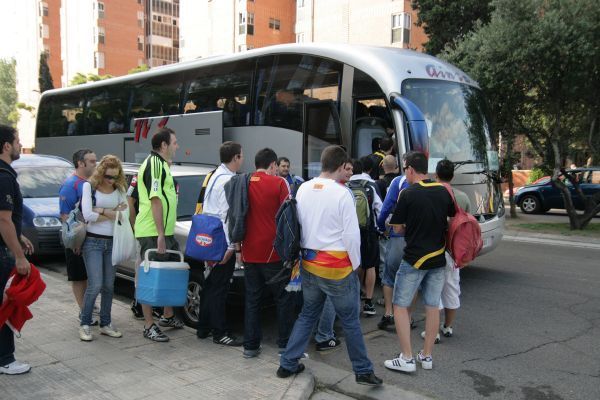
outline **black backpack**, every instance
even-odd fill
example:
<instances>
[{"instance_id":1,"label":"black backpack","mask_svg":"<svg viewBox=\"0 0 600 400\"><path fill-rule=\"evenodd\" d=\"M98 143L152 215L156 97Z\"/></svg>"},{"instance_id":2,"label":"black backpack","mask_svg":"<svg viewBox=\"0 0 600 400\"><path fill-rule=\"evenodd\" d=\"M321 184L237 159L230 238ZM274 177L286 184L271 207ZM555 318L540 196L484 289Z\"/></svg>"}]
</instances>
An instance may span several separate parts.
<instances>
[{"instance_id":1,"label":"black backpack","mask_svg":"<svg viewBox=\"0 0 600 400\"><path fill-rule=\"evenodd\" d=\"M300 258L301 244L300 245L301 236L301 227L298 219L296 199L292 198L285 201L280 207L276 216L276 234L273 246L277 252L282 261L287 262L293 262Z\"/></svg>"}]
</instances>

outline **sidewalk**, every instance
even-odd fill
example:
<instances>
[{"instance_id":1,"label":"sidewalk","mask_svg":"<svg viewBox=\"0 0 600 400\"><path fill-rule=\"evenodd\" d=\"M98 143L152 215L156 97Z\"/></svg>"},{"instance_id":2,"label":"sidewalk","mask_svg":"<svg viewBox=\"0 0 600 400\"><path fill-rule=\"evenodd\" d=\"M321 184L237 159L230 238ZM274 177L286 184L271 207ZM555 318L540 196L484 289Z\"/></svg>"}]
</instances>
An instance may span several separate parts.
<instances>
[{"instance_id":1,"label":"sidewalk","mask_svg":"<svg viewBox=\"0 0 600 400\"><path fill-rule=\"evenodd\" d=\"M113 322L123 333L123 338L115 339L99 334L98 327L93 327L94 341L81 342L78 335L77 309L68 282L43 273L47 288L41 299L30 308L35 317L25 325L21 339L16 339L16 356L19 360L30 363L33 367L30 373L18 376L0 375L0 396L1 400L76 399L139 399L143 398L190 399L308 399L312 393L315 385L313 376L308 370L291 379L278 379L275 374L278 367L277 348L264 348L262 357L247 360L242 357L241 348L232 348L213 344L211 339L199 340L192 329L165 330L172 340L167 343L154 343L142 337L143 322L134 320L127 305L116 300L113 305Z\"/></svg>"},{"instance_id":2,"label":"sidewalk","mask_svg":"<svg viewBox=\"0 0 600 400\"><path fill-rule=\"evenodd\" d=\"M524 214L519 212L518 219L512 219L507 211L505 229L503 240L532 243L537 243L553 245L575 247L593 249L600 249L600 237L576 235L577 231L572 231L567 235L556 234L541 232L537 232L520 227L518 223L544 223L553 222L568 223L568 217L565 215L549 214L551 215L541 214ZM600 220L596 218L589 223L594 224L599 224Z\"/></svg>"},{"instance_id":3,"label":"sidewalk","mask_svg":"<svg viewBox=\"0 0 600 400\"><path fill-rule=\"evenodd\" d=\"M143 322L133 319L129 305L117 300L113 301L112 314L114 325L123 332L123 338L115 339L99 334L99 327L91 327L95 339L91 342L81 342L78 335L77 311L70 287L66 280L42 269L42 276L48 287L40 299L30 309L35 317L26 323L21 338L15 338L17 359L32 364L32 372L17 376L0 375L0 400L77 399L141 399L146 397L172 399L287 399L310 399L314 392L314 399L341 400L351 398L387 400L424 400L428 398L388 384L375 388L356 384L353 371L341 370L311 359L301 361L308 367L303 373L285 380L275 376L279 361L276 347L263 344L263 351L258 358L246 359L242 358L242 348L234 348L213 344L211 339L199 340L191 328L177 330L163 329L172 339L167 343L154 343L142 337Z\"/></svg>"}]
</instances>

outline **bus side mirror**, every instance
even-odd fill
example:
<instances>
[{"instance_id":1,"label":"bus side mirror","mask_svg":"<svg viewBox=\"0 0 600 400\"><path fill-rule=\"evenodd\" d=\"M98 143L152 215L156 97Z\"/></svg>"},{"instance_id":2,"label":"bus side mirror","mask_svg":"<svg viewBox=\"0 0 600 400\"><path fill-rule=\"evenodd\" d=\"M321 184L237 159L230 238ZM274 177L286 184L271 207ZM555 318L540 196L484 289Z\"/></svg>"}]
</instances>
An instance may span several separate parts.
<instances>
[{"instance_id":1,"label":"bus side mirror","mask_svg":"<svg viewBox=\"0 0 600 400\"><path fill-rule=\"evenodd\" d=\"M404 97L398 94L392 94L390 100L392 107L396 107L402 111L405 115L408 132L410 150L421 151L428 157L429 155L429 141L428 130L424 115L416 104Z\"/></svg>"}]
</instances>

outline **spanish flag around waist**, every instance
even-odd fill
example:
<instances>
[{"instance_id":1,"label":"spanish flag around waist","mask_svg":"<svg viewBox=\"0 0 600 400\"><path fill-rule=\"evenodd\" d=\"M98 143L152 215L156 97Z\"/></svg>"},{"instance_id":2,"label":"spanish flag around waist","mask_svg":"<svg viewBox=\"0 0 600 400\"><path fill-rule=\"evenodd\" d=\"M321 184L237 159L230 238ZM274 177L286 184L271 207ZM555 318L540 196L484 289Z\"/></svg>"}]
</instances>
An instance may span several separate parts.
<instances>
[{"instance_id":1,"label":"spanish flag around waist","mask_svg":"<svg viewBox=\"0 0 600 400\"><path fill-rule=\"evenodd\" d=\"M335 251L319 250L303 249L302 254L302 266L306 271L322 278L334 280L340 280L345 278L353 271L352 264L346 251Z\"/></svg>"}]
</instances>

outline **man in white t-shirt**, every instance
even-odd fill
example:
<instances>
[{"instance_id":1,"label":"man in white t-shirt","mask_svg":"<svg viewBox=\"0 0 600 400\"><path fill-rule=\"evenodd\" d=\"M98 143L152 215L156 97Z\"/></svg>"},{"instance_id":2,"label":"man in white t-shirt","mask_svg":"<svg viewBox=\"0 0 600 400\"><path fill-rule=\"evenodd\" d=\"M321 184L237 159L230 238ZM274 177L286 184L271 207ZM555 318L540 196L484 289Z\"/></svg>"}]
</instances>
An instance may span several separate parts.
<instances>
[{"instance_id":1,"label":"man in white t-shirt","mask_svg":"<svg viewBox=\"0 0 600 400\"><path fill-rule=\"evenodd\" d=\"M322 170L320 176L300 186L296 196L299 223L302 227L301 245L302 249L302 266L301 273L304 304L300 315L296 321L285 351L281 355L277 377L284 378L302 372L305 366L297 361L302 357L312 333L313 328L321 313L326 298L330 299L344 328L348 352L356 378L356 383L374 386L382 384L382 380L374 375L372 362L368 358L359 320L359 309L357 305L359 297L359 284L355 271L360 263L360 232L352 194L347 188L339 183L345 176L344 167L348 159L346 152L339 146L327 146L321 156Z\"/></svg>"}]
</instances>

